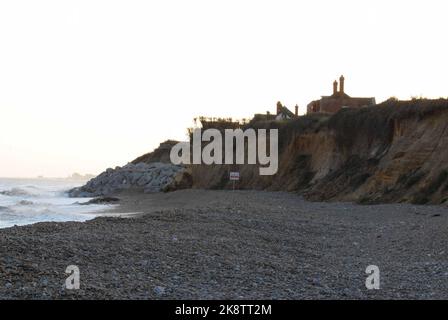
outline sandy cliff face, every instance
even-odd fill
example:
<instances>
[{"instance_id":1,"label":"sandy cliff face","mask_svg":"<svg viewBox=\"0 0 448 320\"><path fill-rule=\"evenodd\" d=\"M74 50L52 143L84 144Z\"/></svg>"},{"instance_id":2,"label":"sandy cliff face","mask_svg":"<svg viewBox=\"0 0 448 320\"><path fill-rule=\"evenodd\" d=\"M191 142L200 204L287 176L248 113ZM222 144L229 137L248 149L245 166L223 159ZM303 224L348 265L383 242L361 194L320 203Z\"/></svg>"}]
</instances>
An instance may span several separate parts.
<instances>
[{"instance_id":1,"label":"sandy cliff face","mask_svg":"<svg viewBox=\"0 0 448 320\"><path fill-rule=\"evenodd\" d=\"M193 187L200 188L232 188L228 176L230 170L238 170L241 174L241 180L236 187L243 189L259 189L297 191L310 200L346 200L367 203L392 202L441 203L448 198L448 100L388 101L378 106L357 110L343 110L331 117L315 115L311 117L304 117L284 123L255 124L254 127L279 128L279 170L275 176L259 176L258 166L209 166L199 165L191 167Z\"/></svg>"},{"instance_id":2,"label":"sandy cliff face","mask_svg":"<svg viewBox=\"0 0 448 320\"><path fill-rule=\"evenodd\" d=\"M418 203L444 203L448 197L448 120L448 109L419 118L414 117L393 121L393 127L392 140L389 146L388 151L380 160L377 167L372 176L358 192L364 201L379 201L383 202L396 201L402 201Z\"/></svg>"},{"instance_id":3,"label":"sandy cliff face","mask_svg":"<svg viewBox=\"0 0 448 320\"><path fill-rule=\"evenodd\" d=\"M108 179L103 181L102 176L92 180L79 190L93 192L100 190L102 194L113 193L115 187L110 191L110 187L125 180L127 186L142 188L147 183L157 182L155 190L168 191L187 188L212 189L232 189L232 183L229 179L229 171L239 171L241 178L235 187L239 189L247 189L296 192L313 201L356 201L362 203L410 202L418 204L440 204L448 200L448 100L440 100L387 101L377 106L359 109L344 109L332 116L315 114L288 121L261 121L253 120L247 127L258 129L279 129L279 171L274 176L260 176L258 165L191 165L156 176L164 178L153 181L151 174L142 178L137 174L123 179L121 167L117 172L118 176L104 174ZM155 163L171 169L170 150L177 142L168 140L155 150L132 161L128 166L151 166ZM95 185L97 181L100 189Z\"/></svg>"}]
</instances>

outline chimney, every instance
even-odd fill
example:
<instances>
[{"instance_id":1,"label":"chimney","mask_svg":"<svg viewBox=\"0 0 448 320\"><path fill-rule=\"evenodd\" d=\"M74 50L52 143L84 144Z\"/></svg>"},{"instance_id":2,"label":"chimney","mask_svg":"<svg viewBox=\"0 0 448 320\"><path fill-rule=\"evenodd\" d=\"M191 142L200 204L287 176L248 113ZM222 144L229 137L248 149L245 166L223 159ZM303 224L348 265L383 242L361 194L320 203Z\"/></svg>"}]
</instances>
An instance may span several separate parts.
<instances>
[{"instance_id":1,"label":"chimney","mask_svg":"<svg viewBox=\"0 0 448 320\"><path fill-rule=\"evenodd\" d=\"M296 103L295 108L295 116L298 116L298 109L299 107Z\"/></svg>"},{"instance_id":2,"label":"chimney","mask_svg":"<svg viewBox=\"0 0 448 320\"><path fill-rule=\"evenodd\" d=\"M340 93L342 93L343 95L344 91L344 81L345 79L343 75L342 74L339 80L340 80Z\"/></svg>"},{"instance_id":3,"label":"chimney","mask_svg":"<svg viewBox=\"0 0 448 320\"><path fill-rule=\"evenodd\" d=\"M333 83L333 94L336 95L338 90L338 82L335 80Z\"/></svg>"},{"instance_id":4,"label":"chimney","mask_svg":"<svg viewBox=\"0 0 448 320\"><path fill-rule=\"evenodd\" d=\"M281 113L282 111L283 106L282 105L280 101L278 101L277 104L277 115Z\"/></svg>"}]
</instances>

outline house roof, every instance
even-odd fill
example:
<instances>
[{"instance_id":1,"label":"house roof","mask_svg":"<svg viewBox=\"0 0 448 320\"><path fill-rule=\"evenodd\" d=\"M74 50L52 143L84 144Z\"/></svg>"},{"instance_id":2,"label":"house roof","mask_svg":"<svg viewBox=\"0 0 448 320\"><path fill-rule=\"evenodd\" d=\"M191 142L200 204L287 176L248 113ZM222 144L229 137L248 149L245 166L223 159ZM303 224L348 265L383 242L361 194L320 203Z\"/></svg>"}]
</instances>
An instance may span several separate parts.
<instances>
[{"instance_id":1,"label":"house roof","mask_svg":"<svg viewBox=\"0 0 448 320\"><path fill-rule=\"evenodd\" d=\"M277 114L283 114L291 118L294 118L295 116L295 114L286 107L284 106L282 106L281 111Z\"/></svg>"}]
</instances>

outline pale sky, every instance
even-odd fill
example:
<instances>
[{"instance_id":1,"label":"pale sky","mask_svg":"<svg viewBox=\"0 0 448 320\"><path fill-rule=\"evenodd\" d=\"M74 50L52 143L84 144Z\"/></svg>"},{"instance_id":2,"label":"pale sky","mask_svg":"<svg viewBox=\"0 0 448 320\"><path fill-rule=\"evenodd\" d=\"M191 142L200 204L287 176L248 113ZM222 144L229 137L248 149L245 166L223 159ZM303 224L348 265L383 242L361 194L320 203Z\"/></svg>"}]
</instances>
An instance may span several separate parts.
<instances>
[{"instance_id":1,"label":"pale sky","mask_svg":"<svg viewBox=\"0 0 448 320\"><path fill-rule=\"evenodd\" d=\"M289 107L299 104L302 114L309 102L332 92L332 82L343 73L346 79L346 92L353 96L376 96L378 103L392 96L404 99L421 95L432 98L447 97L448 57L447 20L448 4L447 0L401 1L394 0L378 1L342 0L336 1L190 0L130 1L66 0L44 1L1 0L0 5L0 177L67 176L74 172L98 174L106 168L124 164L151 150L167 138L186 140L186 130L195 116L251 117L254 113L274 112L278 99Z\"/></svg>"}]
</instances>

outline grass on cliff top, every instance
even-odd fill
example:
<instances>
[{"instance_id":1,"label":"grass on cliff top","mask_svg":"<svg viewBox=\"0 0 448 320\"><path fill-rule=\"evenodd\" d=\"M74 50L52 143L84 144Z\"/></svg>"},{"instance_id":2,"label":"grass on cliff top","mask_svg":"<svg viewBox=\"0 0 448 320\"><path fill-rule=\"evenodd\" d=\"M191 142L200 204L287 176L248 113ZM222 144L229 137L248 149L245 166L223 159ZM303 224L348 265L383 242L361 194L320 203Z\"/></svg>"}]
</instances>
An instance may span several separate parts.
<instances>
[{"instance_id":1,"label":"grass on cliff top","mask_svg":"<svg viewBox=\"0 0 448 320\"><path fill-rule=\"evenodd\" d=\"M380 104L373 106L364 108L356 109L351 108L343 109L331 117L329 124L329 128L337 128L339 125L348 121L352 125L363 125L367 123L387 122L391 120L399 120L412 117L416 117L418 119L440 112L448 110L448 99L439 98L434 100L426 99L415 99L406 101L402 101L394 99L387 100Z\"/></svg>"},{"instance_id":2,"label":"grass on cliff top","mask_svg":"<svg viewBox=\"0 0 448 320\"><path fill-rule=\"evenodd\" d=\"M375 106L357 109L342 109L328 120L328 128L336 132L337 139L340 144L347 146L354 141L354 137L361 136L374 138L384 142L388 143L392 137L394 128L394 121L412 118L419 120L431 115L448 110L448 99L442 99L431 100L427 99L415 99L407 101L401 101L394 99L390 99Z\"/></svg>"},{"instance_id":3,"label":"grass on cliff top","mask_svg":"<svg viewBox=\"0 0 448 320\"><path fill-rule=\"evenodd\" d=\"M279 133L279 149L281 150L288 145L291 141L296 135L305 133L310 132L316 132L326 125L326 122L330 119L330 115L320 114L316 113L302 116L291 120L277 121L273 120L267 121L252 121L243 128L243 130L248 128L259 129L278 129Z\"/></svg>"}]
</instances>

